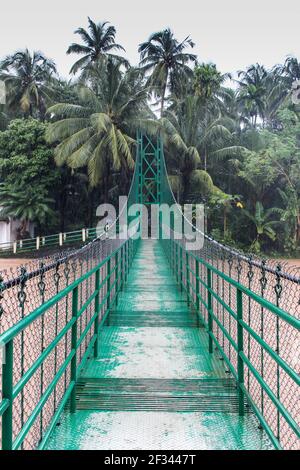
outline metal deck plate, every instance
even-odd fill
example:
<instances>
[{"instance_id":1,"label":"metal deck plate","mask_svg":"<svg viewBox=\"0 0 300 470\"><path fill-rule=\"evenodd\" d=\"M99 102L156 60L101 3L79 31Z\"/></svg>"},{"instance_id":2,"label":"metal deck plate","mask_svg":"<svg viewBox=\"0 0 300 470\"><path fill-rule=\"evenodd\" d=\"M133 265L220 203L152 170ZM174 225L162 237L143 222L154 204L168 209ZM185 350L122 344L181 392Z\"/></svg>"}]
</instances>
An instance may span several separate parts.
<instances>
[{"instance_id":1,"label":"metal deck plate","mask_svg":"<svg viewBox=\"0 0 300 470\"><path fill-rule=\"evenodd\" d=\"M156 412L104 412L78 411L73 415L66 411L59 426L53 434L48 445L48 449L62 449L71 450L75 449L86 450L90 449L121 450L158 449L156 450L189 449L200 450L205 449L228 450L240 450L244 449L253 450L269 449L270 444L264 432L258 430L256 421L252 414L240 417L236 414L216 413L178 413Z\"/></svg>"},{"instance_id":2,"label":"metal deck plate","mask_svg":"<svg viewBox=\"0 0 300 470\"><path fill-rule=\"evenodd\" d=\"M257 420L251 413L241 417L237 414L236 401L236 390L232 380L225 371L223 363L216 354L209 354L207 333L198 324L194 314L189 309L182 293L174 289L175 281L171 274L159 242L142 242L131 269L127 285L119 297L118 305L111 314L106 327L102 328L99 341L100 355L99 359L90 359L82 373L78 387L78 401L82 401L77 412L71 415L67 409L47 444L50 449L259 449L270 448L270 443L264 432L259 430Z\"/></svg>"}]
</instances>

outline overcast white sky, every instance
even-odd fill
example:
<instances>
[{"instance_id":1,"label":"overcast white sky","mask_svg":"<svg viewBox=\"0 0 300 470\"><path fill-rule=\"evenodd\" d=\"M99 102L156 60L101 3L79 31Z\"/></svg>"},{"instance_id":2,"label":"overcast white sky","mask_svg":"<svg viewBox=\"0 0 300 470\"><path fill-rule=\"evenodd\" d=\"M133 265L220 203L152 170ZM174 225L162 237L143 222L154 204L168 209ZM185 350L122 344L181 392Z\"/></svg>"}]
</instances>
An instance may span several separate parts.
<instances>
[{"instance_id":1,"label":"overcast white sky","mask_svg":"<svg viewBox=\"0 0 300 470\"><path fill-rule=\"evenodd\" d=\"M73 32L79 26L87 27L87 15L97 21L108 20L117 27L117 41L125 47L127 56L133 64L137 64L138 60L137 48L139 43L147 39L151 32L167 27L172 29L179 41L189 34L196 44L194 50L200 61L213 61L222 72L232 72L243 68L252 63L259 62L269 66L282 61L290 53L300 58L300 1L292 0L277 1L265 0L150 0L146 1L136 0L79 0L8 0L1 2L0 13L0 58L23 47L42 51L56 62L60 74L66 77L75 57L67 56L65 52L69 44L77 39Z\"/></svg>"}]
</instances>

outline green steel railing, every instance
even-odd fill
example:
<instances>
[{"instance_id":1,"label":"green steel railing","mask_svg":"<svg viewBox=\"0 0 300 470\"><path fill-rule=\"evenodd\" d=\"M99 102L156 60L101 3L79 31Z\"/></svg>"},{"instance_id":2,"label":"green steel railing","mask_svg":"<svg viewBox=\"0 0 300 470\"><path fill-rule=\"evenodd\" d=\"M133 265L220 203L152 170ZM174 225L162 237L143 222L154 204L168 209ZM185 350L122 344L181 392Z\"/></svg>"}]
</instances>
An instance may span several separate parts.
<instances>
[{"instance_id":1,"label":"green steel railing","mask_svg":"<svg viewBox=\"0 0 300 470\"><path fill-rule=\"evenodd\" d=\"M73 252L43 260L39 265L22 266L14 276L9 271L0 281L0 332L0 340L4 346L6 358L2 373L2 395L0 403L0 417L2 429L2 447L6 449L28 449L43 448L65 405L70 399L71 411L75 409L74 386L81 369L90 354L97 354L97 339L99 328L112 307L118 300L118 293L126 281L137 243L132 238L123 243L105 238L89 244ZM208 333L208 347L211 354L216 347L228 370L237 381L240 414L243 415L245 406L251 406L276 448L295 449L299 447L299 431L297 412L299 389L299 365L297 361L299 346L299 293L300 277L284 270L278 263L259 259L222 245L205 234L203 248L198 252L186 251L184 243L170 239L162 241L176 279L181 289L186 291L188 303L197 313ZM161 139L153 139L153 146L145 134L139 133L135 170L128 199L128 207L135 202L176 204L168 179ZM71 234L48 236L47 243L57 245L82 239L82 230ZM30 249L36 248L36 240L32 244ZM90 230L89 238L96 235ZM182 211L177 204L178 214Z\"/></svg>"},{"instance_id":2,"label":"green steel railing","mask_svg":"<svg viewBox=\"0 0 300 470\"><path fill-rule=\"evenodd\" d=\"M5 359L2 370L2 399L0 403L0 412L2 431L2 450L14 450L22 448L43 448L67 401L70 400L71 413L76 410L75 385L80 372L90 354L98 355L98 332L113 305L118 302L118 294L127 279L128 273L136 248L136 241L128 239L106 257L97 265L43 303L1 335L0 340ZM22 353L28 365L16 379L15 371L19 369L20 356L19 341L22 345ZM36 343L41 341L40 336L44 336L52 335L46 346L42 343L36 349ZM53 324L58 315L63 322L60 329L56 327L55 333L53 334ZM33 341L28 340L34 332ZM39 330L42 321L43 331Z\"/></svg>"},{"instance_id":3,"label":"green steel railing","mask_svg":"<svg viewBox=\"0 0 300 470\"><path fill-rule=\"evenodd\" d=\"M287 448L291 447L296 449L299 445L300 433L297 410L297 398L295 404L289 403L293 394L299 396L300 379L299 374L299 363L292 367L286 360L281 357L279 347L273 349L263 337L263 331L252 327L245 314L249 301L263 309L263 314L271 313L275 318L275 324L281 323L281 331L284 331L284 326L296 333L290 337L295 338L299 345L300 320L290 314L235 280L193 252L186 250L184 244L174 239L162 240L168 258L176 279L181 288L186 292L188 300L196 311L208 334L208 351L212 353L214 344L228 368L228 372L237 380L239 399L239 414L244 415L245 398L255 413L262 427L267 433L276 449ZM220 296L217 287L221 280L230 292L230 302ZM224 339L230 343L231 348L235 351L235 355L226 353L224 346ZM263 352L269 356L262 369L259 362L263 356ZM246 385L245 380L246 372L249 378ZM258 345L259 353L254 354ZM278 333L278 329L274 330L274 334ZM289 443L285 442L288 436Z\"/></svg>"},{"instance_id":4,"label":"green steel railing","mask_svg":"<svg viewBox=\"0 0 300 470\"><path fill-rule=\"evenodd\" d=\"M78 230L65 232L42 236L32 237L34 238L23 239L11 242L4 242L0 243L0 254L19 253L21 254L45 248L58 247L63 247L67 245L71 245L80 242L85 242L93 239L97 237L97 229L94 227L90 228L83 228Z\"/></svg>"}]
</instances>

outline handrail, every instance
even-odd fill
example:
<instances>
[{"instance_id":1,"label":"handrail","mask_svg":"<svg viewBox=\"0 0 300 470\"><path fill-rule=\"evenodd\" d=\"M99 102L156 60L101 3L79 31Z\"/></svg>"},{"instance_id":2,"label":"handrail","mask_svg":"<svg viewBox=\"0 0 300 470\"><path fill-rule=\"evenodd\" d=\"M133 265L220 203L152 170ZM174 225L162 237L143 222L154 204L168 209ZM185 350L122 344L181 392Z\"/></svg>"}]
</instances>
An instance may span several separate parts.
<instances>
[{"instance_id":1,"label":"handrail","mask_svg":"<svg viewBox=\"0 0 300 470\"><path fill-rule=\"evenodd\" d=\"M54 262L49 262L51 263L46 264L39 268L25 273L25 280L31 279L35 277L41 273L45 273L54 268L64 263L72 258L79 255L89 248L93 244L103 241L104 232L97 237L92 240L85 245L84 245L72 252L59 253ZM1 282L1 287L2 291L20 283L22 276L20 275L13 278L3 282ZM41 258L40 261L44 261Z\"/></svg>"},{"instance_id":2,"label":"handrail","mask_svg":"<svg viewBox=\"0 0 300 470\"><path fill-rule=\"evenodd\" d=\"M108 259L112 258L121 248L126 242L124 242L120 247L113 251L108 257L103 260L93 269L86 273L76 280L70 285L61 291L49 300L38 307L32 312L20 321L14 325L6 331L0 336L0 344L5 344L12 339L25 328L30 325L33 321L42 315L54 305L58 303L59 301L70 293L76 287L92 275L99 269L106 264Z\"/></svg>"},{"instance_id":3,"label":"handrail","mask_svg":"<svg viewBox=\"0 0 300 470\"><path fill-rule=\"evenodd\" d=\"M291 382L291 388L296 394L300 383L300 378L295 369L281 356L279 351L269 344L266 339L256 332L246 320L244 308L252 303L258 306L262 315L266 312L270 312L276 319L277 337L279 333L278 319L299 334L300 326L300 320L264 297L259 295L218 269L200 256L190 251L186 250L184 242L172 239L161 239L176 279L179 284L185 291L189 301L193 306L207 331L209 340L209 353L213 352L212 344L214 343L237 382L239 394L239 414L244 414L244 397L246 397L263 428L268 435L275 448L282 449L282 433L287 432L292 432L300 439L300 427L293 415L293 411L285 397L281 395L281 373L287 374ZM247 352L247 348L251 347L250 338L259 346L260 350L265 351L273 362L274 368L270 370L270 363L268 373L274 374L274 382L271 386L265 375L267 371L263 370L264 356L261 352L253 364L253 351ZM276 418L274 424L266 413L262 402L257 401L257 396L253 394L254 379L260 388L259 396L262 392L267 395L273 407ZM231 300L222 299L214 289L218 282L222 282L230 291ZM252 388L245 384L245 369L252 378ZM230 344L236 354L233 359L230 349L224 349L224 340ZM219 310L218 305L223 309L223 318L218 314ZM228 318L231 318L231 329L228 325ZM257 361L262 369L257 369ZM212 284L212 275L216 283ZM203 280L203 269L206 276ZM222 342L218 338L221 334Z\"/></svg>"},{"instance_id":4,"label":"handrail","mask_svg":"<svg viewBox=\"0 0 300 470\"><path fill-rule=\"evenodd\" d=\"M0 251L8 252L13 251L14 253L19 252L23 253L27 251L37 250L45 246L52 246L57 245L61 246L78 241L84 242L95 237L100 238L105 233L97 234L97 227L83 227L74 231L61 232L48 235L41 235L34 237L6 242L0 242ZM134 186L138 174L137 165L135 165L134 173L132 177L131 183L128 194L134 194ZM117 225L121 216L124 211L126 206L124 205L120 210L118 216L112 225ZM137 148L137 159L138 157L138 146Z\"/></svg>"},{"instance_id":5,"label":"handrail","mask_svg":"<svg viewBox=\"0 0 300 470\"><path fill-rule=\"evenodd\" d=\"M0 283L0 296L9 313L17 312L18 321L0 336L6 355L6 362L3 367L3 390L0 412L2 419L2 442L4 450L23 447L40 414L39 440L35 439L32 447L43 448L66 402L70 399L71 412L75 411L76 405L74 388L80 372L93 348L94 356L98 356L98 340L99 328L113 307L118 301L118 294L127 277L134 253L135 241L130 239L106 256L102 246L105 242L99 237L77 250L59 255L48 263L14 278ZM298 332L300 323L298 319L279 307L280 295L277 295L277 305L243 285L214 266L214 259L229 258L237 257L238 262L243 261L262 270L262 276L266 272L276 275L276 280L286 279L293 282L294 291L300 283L300 278L270 267L214 240L205 234L207 259L186 250L183 244L173 240L162 240L178 284L186 291L188 302L196 311L207 331L209 352L213 353L213 344L217 348L228 368L237 382L240 415L244 414L245 398L250 403L258 419L276 448L284 447L282 435L287 432L293 432L299 435L299 429L288 403L281 399L281 387L282 373L295 384L299 386L299 377L284 355L281 357L279 327L279 322L284 322L285 326ZM272 347L263 335L263 326L259 325L262 332L257 333L245 316L245 299L247 307L257 303L263 323L265 312L269 312L276 320L277 347ZM63 286L56 279L55 269L65 263L61 276L68 267L68 261L73 260L81 261L86 256L86 273L69 284L68 275L63 278ZM40 320L41 334L38 338L38 358L33 355L32 362L25 371L24 358L28 356L28 342L24 340L28 331L32 330L36 320ZM40 370L40 381L34 410L24 414L24 394L28 393L27 386ZM43 384L43 369L45 361L63 344L61 352L62 362L55 364L50 383ZM60 316L61 323L54 337L44 339L44 325L51 311ZM64 377L63 394L54 395L52 417L45 430L43 426L43 412ZM274 384L270 386L264 370L264 352L274 363ZM39 295L33 301L41 301L42 305L38 308L34 302L33 312L25 305L26 291L30 292L30 288ZM49 293L58 292L48 300L44 301L45 282L43 275L53 269ZM265 412L265 394L271 403L275 416L275 424L269 422L269 414ZM255 367L252 356L251 341L255 341L261 350L258 354L259 366ZM215 288L214 278L230 289L229 300ZM19 412L14 403L15 399L20 400L21 417L15 430L12 416ZM6 290L14 286L15 303L13 309L7 301L9 296ZM79 301L82 286L91 284L91 280L95 281L91 286ZM90 270L90 262L94 263L96 250L98 264ZM74 275L83 272L78 262ZM257 383L255 397L252 391L254 378ZM174 201L178 205L167 181L164 188L171 191ZM60 315L59 306L64 303L65 310ZM28 286L23 284L33 278L37 279ZM130 193L133 193L135 183L133 178ZM224 318L218 314L220 306ZM71 232L76 237L79 231ZM22 363L18 370L18 361ZM64 241L64 234L59 237ZM164 157L161 164L165 165Z\"/></svg>"},{"instance_id":6,"label":"handrail","mask_svg":"<svg viewBox=\"0 0 300 470\"><path fill-rule=\"evenodd\" d=\"M235 280L230 277L207 262L203 259L198 257L192 253L190 253L190 256L204 265L217 275L225 280L233 286L237 288L242 292L255 301L290 324L296 328L300 329L300 320L286 312L282 309L278 307L274 304L270 302L266 299L260 296Z\"/></svg>"},{"instance_id":7,"label":"handrail","mask_svg":"<svg viewBox=\"0 0 300 470\"><path fill-rule=\"evenodd\" d=\"M165 183L173 204L176 205L177 209L184 221L192 227L193 231L199 234L213 246L225 252L230 256L236 256L238 259L246 262L250 265L261 269L263 268L267 272L279 276L280 278L288 280L297 284L300 284L300 273L296 275L291 274L285 271L279 270L279 271L268 265L264 263L268 260L258 259L254 259L255 255L251 253L244 252L235 248L220 242L216 240L208 234L201 231L191 223L191 221L187 219L184 213L183 213L181 205L177 202L170 183L166 162L164 156L163 141L161 136L160 143L160 150L162 154L163 158L161 160L162 167L162 171L166 179Z\"/></svg>"},{"instance_id":8,"label":"handrail","mask_svg":"<svg viewBox=\"0 0 300 470\"><path fill-rule=\"evenodd\" d=\"M45 407L49 406L49 399L56 390L63 376L67 381L59 403L53 411L53 420L57 420L63 408L62 404L66 403L66 397L70 397L72 413L76 410L75 393L75 386L78 375L91 347L94 347L94 356L98 355L98 342L99 327L105 320L108 313L118 300L118 294L127 278L131 262L134 255L136 241L129 237L93 268L81 276L19 321L0 336L0 343L4 349L6 361L3 365L2 384L2 399L0 403L0 415L2 419L2 448L6 450L17 449L23 446L27 436L31 433L38 416L43 414ZM48 313L54 308L58 307L62 301L70 300L70 295L72 300L69 306L72 316L65 323L50 342L40 352L34 361L15 383L13 376L15 364L19 359L14 353L14 344L17 338L29 331L34 322L40 319L46 322ZM38 400L33 409L22 423L21 431L15 436L13 419L14 413L14 401L21 393L21 398L28 392L26 386L33 380L39 381L38 371L41 371L47 358L65 341L68 343L68 332L72 337L72 343L69 351L65 350L65 357L59 368L52 371L51 380L44 391L42 382L42 390ZM95 279L94 288L82 302L80 307L78 300L81 286L89 286L91 278ZM41 445L45 445L45 437L49 436L48 430L54 428L52 419L46 430L42 429L39 440ZM23 354L28 358L31 354L30 345L24 343L25 350ZM87 349L81 358L77 355L83 346ZM67 379L66 372L71 366L69 379ZM84 315L86 320L81 322ZM88 313L91 309L92 305L92 314ZM39 442L34 445L38 446Z\"/></svg>"},{"instance_id":9,"label":"handrail","mask_svg":"<svg viewBox=\"0 0 300 470\"><path fill-rule=\"evenodd\" d=\"M95 237L97 233L97 227L85 227L73 231L61 232L57 233L48 235L39 235L35 237L4 242L0 242L0 254L2 250L5 253L13 252L15 255L17 252L22 253L32 251L37 251L44 247L59 246L67 245L71 243L88 241L90 239Z\"/></svg>"}]
</instances>

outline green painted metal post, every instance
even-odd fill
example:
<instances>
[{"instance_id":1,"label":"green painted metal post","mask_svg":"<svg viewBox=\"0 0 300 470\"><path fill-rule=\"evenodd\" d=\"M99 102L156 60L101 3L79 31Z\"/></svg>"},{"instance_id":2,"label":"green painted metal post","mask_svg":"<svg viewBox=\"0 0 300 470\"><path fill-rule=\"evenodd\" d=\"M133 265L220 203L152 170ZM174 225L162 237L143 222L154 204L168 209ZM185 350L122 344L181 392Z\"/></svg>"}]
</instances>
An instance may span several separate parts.
<instances>
[{"instance_id":1,"label":"green painted metal post","mask_svg":"<svg viewBox=\"0 0 300 470\"><path fill-rule=\"evenodd\" d=\"M2 368L2 400L8 400L9 404L2 417L2 450L12 450L13 440L13 339L5 345L4 350L4 362Z\"/></svg>"},{"instance_id":2,"label":"green painted metal post","mask_svg":"<svg viewBox=\"0 0 300 470\"><path fill-rule=\"evenodd\" d=\"M109 258L107 262L107 312L110 308L110 300L111 294L110 290L111 278L111 259Z\"/></svg>"},{"instance_id":3,"label":"green painted metal post","mask_svg":"<svg viewBox=\"0 0 300 470\"><path fill-rule=\"evenodd\" d=\"M121 253L120 251L121 259L121 265L120 274L121 278L120 283L120 290L124 289L123 288L124 282L124 246L121 246Z\"/></svg>"},{"instance_id":4,"label":"green painted metal post","mask_svg":"<svg viewBox=\"0 0 300 470\"><path fill-rule=\"evenodd\" d=\"M72 318L76 320L72 326L71 337L71 347L74 352L74 356L72 357L71 364L71 381L76 383L77 379L77 326L78 304L78 285L73 289L72 296ZM73 414L76 410L76 386L74 386L71 393L70 402L70 410Z\"/></svg>"},{"instance_id":5,"label":"green painted metal post","mask_svg":"<svg viewBox=\"0 0 300 470\"><path fill-rule=\"evenodd\" d=\"M180 283L181 293L183 290L183 249L181 245L180 247Z\"/></svg>"},{"instance_id":6,"label":"green painted metal post","mask_svg":"<svg viewBox=\"0 0 300 470\"><path fill-rule=\"evenodd\" d=\"M122 256L122 288L123 290L126 280L126 242L123 247Z\"/></svg>"},{"instance_id":7,"label":"green painted metal post","mask_svg":"<svg viewBox=\"0 0 300 470\"><path fill-rule=\"evenodd\" d=\"M119 266L118 268L119 260L119 252L117 251L115 255L115 268L116 266L115 273L115 281L116 279L115 286L115 291L116 295L115 297L116 299L115 304L117 307L118 301L119 294L118 296L119 290Z\"/></svg>"},{"instance_id":8,"label":"green painted metal post","mask_svg":"<svg viewBox=\"0 0 300 470\"><path fill-rule=\"evenodd\" d=\"M163 236L162 220L161 211L159 211L158 216L158 236L159 240L162 240Z\"/></svg>"},{"instance_id":9,"label":"green painted metal post","mask_svg":"<svg viewBox=\"0 0 300 470\"><path fill-rule=\"evenodd\" d=\"M209 344L209 353L213 353L213 344L212 335L211 337L213 323L212 320L212 295L210 291L212 287L211 269L207 266L207 287L208 287L207 291L207 295L208 315L208 324Z\"/></svg>"},{"instance_id":10,"label":"green painted metal post","mask_svg":"<svg viewBox=\"0 0 300 470\"><path fill-rule=\"evenodd\" d=\"M134 251L134 243L132 239L131 238L131 243L130 247L131 245L130 254L130 268L131 266L133 261Z\"/></svg>"},{"instance_id":11,"label":"green painted metal post","mask_svg":"<svg viewBox=\"0 0 300 470\"><path fill-rule=\"evenodd\" d=\"M127 250L126 259L126 281L128 280L129 270L129 254L130 244L130 240L128 240L127 243L127 248L126 252Z\"/></svg>"},{"instance_id":12,"label":"green painted metal post","mask_svg":"<svg viewBox=\"0 0 300 470\"><path fill-rule=\"evenodd\" d=\"M128 245L127 260L127 275L128 277L130 267L130 263L131 247L131 239L128 240Z\"/></svg>"},{"instance_id":13,"label":"green painted metal post","mask_svg":"<svg viewBox=\"0 0 300 470\"><path fill-rule=\"evenodd\" d=\"M126 269L127 269L126 279L128 279L129 272L130 256L130 238L127 243L127 265Z\"/></svg>"},{"instance_id":14,"label":"green painted metal post","mask_svg":"<svg viewBox=\"0 0 300 470\"><path fill-rule=\"evenodd\" d=\"M195 259L195 262L196 268L195 270L196 274L196 309L198 313L200 309L199 290L199 260L197 259Z\"/></svg>"},{"instance_id":15,"label":"green painted metal post","mask_svg":"<svg viewBox=\"0 0 300 470\"><path fill-rule=\"evenodd\" d=\"M99 309L100 301L99 296L100 276L100 270L99 268L96 272L95 277L95 289L97 293L95 297L95 313L97 313L96 318L94 324L94 333L96 337L94 345L94 357L97 358L99 354Z\"/></svg>"},{"instance_id":16,"label":"green painted metal post","mask_svg":"<svg viewBox=\"0 0 300 470\"><path fill-rule=\"evenodd\" d=\"M177 248L176 244L173 239L173 266L173 270L175 277L177 274L177 265L176 254Z\"/></svg>"},{"instance_id":17,"label":"green painted metal post","mask_svg":"<svg viewBox=\"0 0 300 470\"><path fill-rule=\"evenodd\" d=\"M127 268L128 260L127 262L128 256L128 241L126 241L124 248L125 253L124 254L124 283L128 282L127 281Z\"/></svg>"},{"instance_id":18,"label":"green painted metal post","mask_svg":"<svg viewBox=\"0 0 300 470\"><path fill-rule=\"evenodd\" d=\"M180 247L181 246L177 245L177 272L178 270L177 276L177 280L180 285Z\"/></svg>"},{"instance_id":19,"label":"green painted metal post","mask_svg":"<svg viewBox=\"0 0 300 470\"><path fill-rule=\"evenodd\" d=\"M187 251L186 254L186 283L187 301L188 305L190 305L190 292L189 271L189 256Z\"/></svg>"},{"instance_id":20,"label":"green painted metal post","mask_svg":"<svg viewBox=\"0 0 300 470\"><path fill-rule=\"evenodd\" d=\"M179 278L178 273L179 275L178 271L179 269L178 262L178 246L175 242L175 270L176 282L178 282L178 276Z\"/></svg>"},{"instance_id":21,"label":"green painted metal post","mask_svg":"<svg viewBox=\"0 0 300 470\"><path fill-rule=\"evenodd\" d=\"M133 240L132 239L132 244L131 259L131 264L132 266L134 256L136 249L136 242L135 244Z\"/></svg>"},{"instance_id":22,"label":"green painted metal post","mask_svg":"<svg viewBox=\"0 0 300 470\"><path fill-rule=\"evenodd\" d=\"M244 363L241 357L241 353L242 353L244 348L243 333L243 327L241 323L243 319L243 298L242 291L237 288L237 321L238 319L237 328L237 334L238 356L238 380L239 388L238 392L239 398L239 414L244 416L244 393L241 387L243 386L244 382Z\"/></svg>"}]
</instances>

